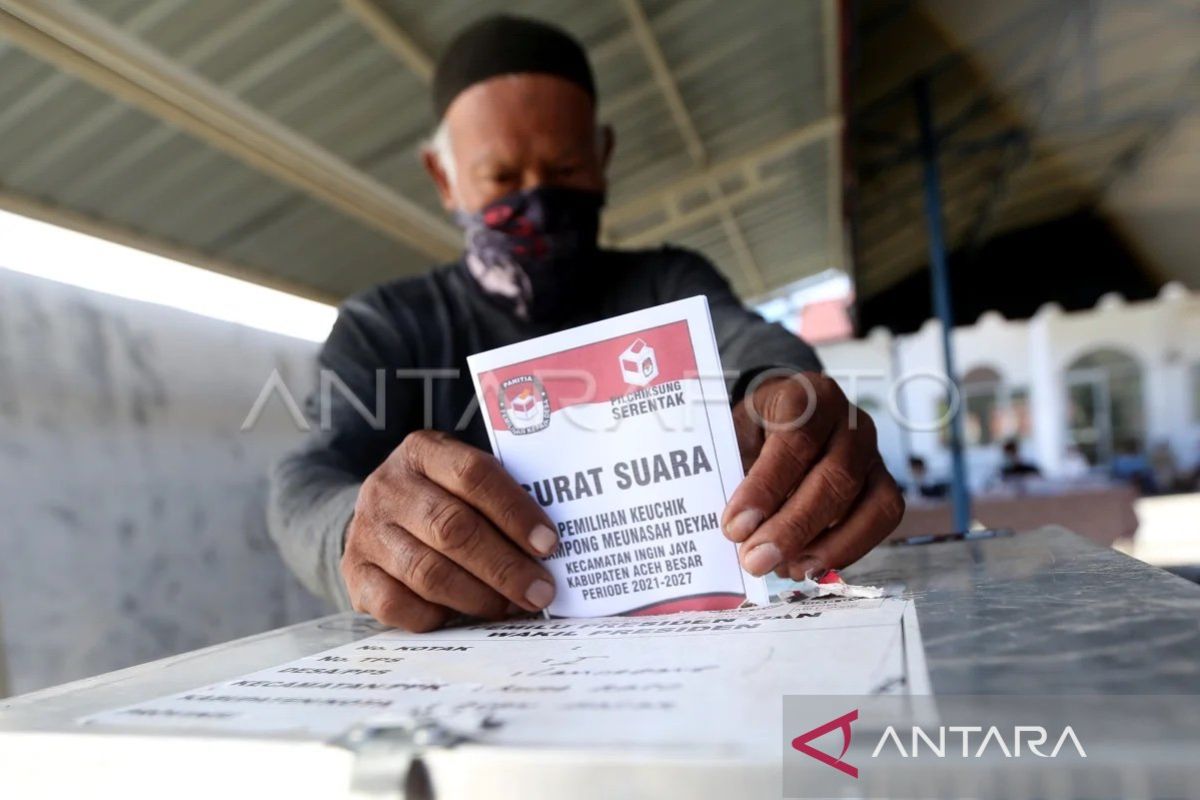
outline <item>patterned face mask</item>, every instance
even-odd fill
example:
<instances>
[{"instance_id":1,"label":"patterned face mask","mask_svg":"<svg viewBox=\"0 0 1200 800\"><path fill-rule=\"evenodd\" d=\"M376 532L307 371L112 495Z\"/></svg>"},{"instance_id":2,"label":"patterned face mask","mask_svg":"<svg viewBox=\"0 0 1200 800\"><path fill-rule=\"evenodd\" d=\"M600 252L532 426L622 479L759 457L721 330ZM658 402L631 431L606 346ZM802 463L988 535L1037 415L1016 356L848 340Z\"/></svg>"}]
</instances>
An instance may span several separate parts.
<instances>
[{"instance_id":1,"label":"patterned face mask","mask_svg":"<svg viewBox=\"0 0 1200 800\"><path fill-rule=\"evenodd\" d=\"M573 300L594 259L599 227L599 213L604 201L603 193L556 187L539 187L501 197L475 213L455 212L455 220L466 232L466 264L470 273L481 288L523 320L544 321L561 314L566 304Z\"/></svg>"}]
</instances>

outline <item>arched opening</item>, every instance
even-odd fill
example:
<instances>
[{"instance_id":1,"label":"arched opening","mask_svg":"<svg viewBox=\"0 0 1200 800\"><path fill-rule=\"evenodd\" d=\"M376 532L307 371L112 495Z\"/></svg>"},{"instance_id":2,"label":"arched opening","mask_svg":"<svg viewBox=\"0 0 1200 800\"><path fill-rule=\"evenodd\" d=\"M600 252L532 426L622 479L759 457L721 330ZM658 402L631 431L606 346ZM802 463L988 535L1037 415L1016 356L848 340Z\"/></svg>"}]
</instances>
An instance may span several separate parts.
<instances>
[{"instance_id":1,"label":"arched opening","mask_svg":"<svg viewBox=\"0 0 1200 800\"><path fill-rule=\"evenodd\" d=\"M1005 404L1003 379L997 370L984 366L972 368L962 377L960 384L962 393L964 433L967 445L989 445L997 438L1000 412Z\"/></svg>"},{"instance_id":2,"label":"arched opening","mask_svg":"<svg viewBox=\"0 0 1200 800\"><path fill-rule=\"evenodd\" d=\"M965 443L972 447L985 447L1014 438L1023 439L1030 435L1031 427L1027 389L1010 385L999 371L989 366L977 366L966 372L959 383L961 393ZM943 445L949 442L948 425L942 432ZM938 410L945 412L948 407L944 401Z\"/></svg>"},{"instance_id":3,"label":"arched opening","mask_svg":"<svg viewBox=\"0 0 1200 800\"><path fill-rule=\"evenodd\" d=\"M1133 356L1112 348L1105 348L1087 352L1068 365L1065 375L1067 398L1069 441L1074 444L1092 465L1107 465L1118 451L1129 449L1140 452L1145 442L1142 368Z\"/></svg>"}]
</instances>

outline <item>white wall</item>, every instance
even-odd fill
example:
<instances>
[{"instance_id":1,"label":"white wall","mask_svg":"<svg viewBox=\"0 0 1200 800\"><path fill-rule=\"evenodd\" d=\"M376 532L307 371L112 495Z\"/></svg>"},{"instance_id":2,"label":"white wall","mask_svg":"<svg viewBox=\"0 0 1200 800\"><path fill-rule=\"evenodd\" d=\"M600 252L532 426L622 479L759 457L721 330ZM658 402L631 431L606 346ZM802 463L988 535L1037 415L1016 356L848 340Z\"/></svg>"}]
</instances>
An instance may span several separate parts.
<instances>
[{"instance_id":1,"label":"white wall","mask_svg":"<svg viewBox=\"0 0 1200 800\"><path fill-rule=\"evenodd\" d=\"M1157 301L1128 304L1115 295L1104 298L1095 311L1087 314L1056 314L1050 320L1056 369L1061 372L1081 355L1098 347L1110 347L1134 356L1142 370L1147 442L1170 441L1178 458L1189 464L1195 460L1200 439L1200 425L1193 417L1188 373L1190 365L1200 361L1200 339L1195 335L1200 327L1200 297L1173 285L1166 288Z\"/></svg>"},{"instance_id":2,"label":"white wall","mask_svg":"<svg viewBox=\"0 0 1200 800\"><path fill-rule=\"evenodd\" d=\"M897 421L904 418L904 410L895 408L892 388L896 377L891 349L893 338L884 330L878 329L865 339L842 342L832 346L818 346L818 350L827 374L839 382L850 399L868 409L876 425L880 450L889 469L896 476L906 475L909 446L908 434Z\"/></svg>"},{"instance_id":3,"label":"white wall","mask_svg":"<svg viewBox=\"0 0 1200 800\"><path fill-rule=\"evenodd\" d=\"M1050 303L1028 321L1008 321L993 312L983 315L975 325L958 327L953 333L957 373L961 376L980 366L997 371L1008 386L1029 388L1033 431L1023 454L1035 460L1050 476L1058 473L1067 444L1067 411L1064 373L1077 358L1092 350L1109 347L1131 354L1141 366L1147 445L1168 441L1182 467L1192 467L1200 457L1200 422L1193 413L1192 365L1200 363L1200 294L1189 293L1177 284L1169 284L1154 301L1127 303L1117 296L1107 296L1093 311L1067 313ZM914 334L895 337L880 329L866 338L821 346L817 348L830 373L879 368L890 363L896 375L927 373L944 376L939 323L930 319ZM886 460L899 480L907 479L906 459L910 452L925 458L933 475L949 475L949 455L936 430L893 431L879 440ZM945 387L940 381L922 377L904 382L898 404L913 428L929 427L935 420ZM972 487L978 491L995 473L1001 459L998 445L968 448L968 473ZM841 381L848 394L853 394L850 382ZM885 424L902 429L897 419Z\"/></svg>"},{"instance_id":4,"label":"white wall","mask_svg":"<svg viewBox=\"0 0 1200 800\"><path fill-rule=\"evenodd\" d=\"M17 693L191 649L315 616L324 610L287 573L267 535L263 519L267 465L301 436L279 403L272 404L252 432L238 431L265 380L276 367L300 398L308 389L316 345L158 306L103 295L0 269L0 620L11 691Z\"/></svg>"}]
</instances>

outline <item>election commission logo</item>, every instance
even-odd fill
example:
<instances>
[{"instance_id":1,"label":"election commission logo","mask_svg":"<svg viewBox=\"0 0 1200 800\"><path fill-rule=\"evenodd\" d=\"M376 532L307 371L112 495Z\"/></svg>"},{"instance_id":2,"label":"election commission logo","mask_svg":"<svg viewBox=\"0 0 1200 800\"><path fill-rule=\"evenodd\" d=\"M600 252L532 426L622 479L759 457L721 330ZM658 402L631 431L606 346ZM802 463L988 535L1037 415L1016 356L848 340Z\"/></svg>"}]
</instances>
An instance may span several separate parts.
<instances>
[{"instance_id":1,"label":"election commission logo","mask_svg":"<svg viewBox=\"0 0 1200 800\"><path fill-rule=\"evenodd\" d=\"M856 779L859 775L858 768L842 760L851 745L853 733L850 724L858 719L858 710L856 709L810 730L794 738L791 743L792 748L801 753ZM842 734L842 746L840 754L836 757L814 747L809 743L830 733L835 730L840 730Z\"/></svg>"},{"instance_id":2,"label":"election commission logo","mask_svg":"<svg viewBox=\"0 0 1200 800\"><path fill-rule=\"evenodd\" d=\"M548 396L542 383L535 376L525 375L508 379L501 384L498 400L499 411L509 430L516 435L535 433L548 427L550 423L550 405Z\"/></svg>"}]
</instances>

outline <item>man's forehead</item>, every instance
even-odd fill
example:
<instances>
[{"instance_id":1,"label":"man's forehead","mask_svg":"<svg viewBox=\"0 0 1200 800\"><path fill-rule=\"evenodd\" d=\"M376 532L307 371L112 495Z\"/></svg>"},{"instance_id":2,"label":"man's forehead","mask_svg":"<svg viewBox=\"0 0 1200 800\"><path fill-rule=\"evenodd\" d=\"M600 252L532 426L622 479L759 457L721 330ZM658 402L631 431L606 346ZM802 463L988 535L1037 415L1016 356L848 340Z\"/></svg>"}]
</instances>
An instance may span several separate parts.
<instances>
[{"instance_id":1,"label":"man's forehead","mask_svg":"<svg viewBox=\"0 0 1200 800\"><path fill-rule=\"evenodd\" d=\"M570 82L552 76L531 74L501 76L479 84L461 94L447 111L446 122L454 148L469 164L515 158L535 149L539 155L552 158L576 153L580 145L590 142L595 128L595 116L591 98Z\"/></svg>"},{"instance_id":2,"label":"man's forehead","mask_svg":"<svg viewBox=\"0 0 1200 800\"><path fill-rule=\"evenodd\" d=\"M517 73L497 76L478 83L460 93L447 109L444 119L452 127L482 116L491 117L490 122L537 120L541 118L581 119L589 124L594 121L594 104L591 96L574 83L554 75L538 73Z\"/></svg>"}]
</instances>

